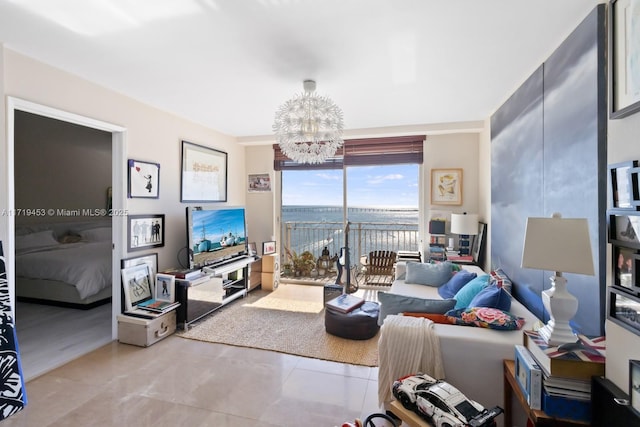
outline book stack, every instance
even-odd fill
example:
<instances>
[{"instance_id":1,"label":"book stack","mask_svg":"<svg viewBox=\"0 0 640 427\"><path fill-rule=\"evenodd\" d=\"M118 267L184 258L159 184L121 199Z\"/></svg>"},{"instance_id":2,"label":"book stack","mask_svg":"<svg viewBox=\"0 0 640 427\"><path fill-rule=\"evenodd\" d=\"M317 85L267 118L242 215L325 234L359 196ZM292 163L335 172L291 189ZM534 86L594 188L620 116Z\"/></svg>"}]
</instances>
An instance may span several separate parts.
<instances>
[{"instance_id":1,"label":"book stack","mask_svg":"<svg viewBox=\"0 0 640 427\"><path fill-rule=\"evenodd\" d=\"M590 418L591 376L604 376L606 355L605 346L605 337L591 338L579 334L576 343L559 347L549 345L534 331L524 331L524 345L539 367L542 379L542 384L540 400L542 409L547 415L562 418L588 422Z\"/></svg>"},{"instance_id":2,"label":"book stack","mask_svg":"<svg viewBox=\"0 0 640 427\"><path fill-rule=\"evenodd\" d=\"M397 261L400 262L413 262L411 261L417 262L421 262L421 256L419 251L407 251L399 250L397 254Z\"/></svg>"}]
</instances>

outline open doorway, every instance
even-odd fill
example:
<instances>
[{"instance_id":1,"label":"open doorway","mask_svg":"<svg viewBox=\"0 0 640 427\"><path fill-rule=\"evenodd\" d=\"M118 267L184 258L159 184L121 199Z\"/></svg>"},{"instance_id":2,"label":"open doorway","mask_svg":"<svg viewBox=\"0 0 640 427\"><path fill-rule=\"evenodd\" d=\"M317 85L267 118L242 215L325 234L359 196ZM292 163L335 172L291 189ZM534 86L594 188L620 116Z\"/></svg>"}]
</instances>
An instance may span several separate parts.
<instances>
[{"instance_id":1,"label":"open doorway","mask_svg":"<svg viewBox=\"0 0 640 427\"><path fill-rule=\"evenodd\" d=\"M8 113L10 182L9 207L18 214L9 219L9 241L8 254L14 259L7 271L14 304L15 321L25 379L30 380L113 340L116 336L115 317L120 307L120 281L112 279L119 277L119 261L122 251L123 217L105 215L109 203L113 209L122 209L124 190L122 186L124 170L124 128L21 100L10 98ZM43 246L57 258L72 258L70 247L86 253L99 250L93 258L101 260L96 275L107 276L101 285L96 281L80 284L79 276L73 273L68 277L48 276L43 271L27 272L24 268L36 265L44 267L49 261L24 261L43 253ZM34 156L47 158L43 164L29 158ZM63 270L52 261L56 274ZM94 264L90 256L82 265ZM108 164L97 167L97 161ZM85 175L81 181L77 172Z\"/></svg>"}]
</instances>

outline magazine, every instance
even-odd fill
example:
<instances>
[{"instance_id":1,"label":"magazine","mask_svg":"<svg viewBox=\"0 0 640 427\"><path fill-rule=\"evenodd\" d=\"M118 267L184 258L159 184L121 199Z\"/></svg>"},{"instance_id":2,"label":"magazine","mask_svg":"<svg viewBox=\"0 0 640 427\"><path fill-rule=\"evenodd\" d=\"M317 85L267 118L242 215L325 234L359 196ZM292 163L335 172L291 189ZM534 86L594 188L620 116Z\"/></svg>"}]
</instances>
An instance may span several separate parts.
<instances>
[{"instance_id":1,"label":"magazine","mask_svg":"<svg viewBox=\"0 0 640 427\"><path fill-rule=\"evenodd\" d=\"M364 299L348 294L343 294L325 303L326 307L330 309L344 313L348 313L359 307L364 304Z\"/></svg>"}]
</instances>

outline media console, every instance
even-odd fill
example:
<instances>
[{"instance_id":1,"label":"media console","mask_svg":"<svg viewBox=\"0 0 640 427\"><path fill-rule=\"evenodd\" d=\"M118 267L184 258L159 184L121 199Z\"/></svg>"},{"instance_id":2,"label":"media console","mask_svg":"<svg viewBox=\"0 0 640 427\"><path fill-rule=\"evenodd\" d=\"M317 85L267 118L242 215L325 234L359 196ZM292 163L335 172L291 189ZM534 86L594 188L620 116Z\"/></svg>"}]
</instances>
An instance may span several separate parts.
<instances>
[{"instance_id":1,"label":"media console","mask_svg":"<svg viewBox=\"0 0 640 427\"><path fill-rule=\"evenodd\" d=\"M254 262L254 257L243 257L239 259L224 264L220 264L203 268L203 276L193 280L176 279L176 298L180 305L177 309L177 328L186 329L191 324L210 314L219 308L239 298L246 296L249 286L250 264Z\"/></svg>"}]
</instances>

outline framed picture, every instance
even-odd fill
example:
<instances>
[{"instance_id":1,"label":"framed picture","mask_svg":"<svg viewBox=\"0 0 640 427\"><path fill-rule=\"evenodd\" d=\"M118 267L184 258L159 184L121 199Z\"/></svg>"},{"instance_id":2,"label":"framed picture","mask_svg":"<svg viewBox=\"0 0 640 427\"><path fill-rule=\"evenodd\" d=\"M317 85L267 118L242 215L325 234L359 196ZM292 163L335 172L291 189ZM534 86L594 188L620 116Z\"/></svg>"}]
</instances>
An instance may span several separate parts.
<instances>
[{"instance_id":1,"label":"framed picture","mask_svg":"<svg viewBox=\"0 0 640 427\"><path fill-rule=\"evenodd\" d=\"M121 271L125 302L125 311L133 311L135 306L142 302L153 298L151 287L152 279L150 270L148 265L144 264L134 266L121 269Z\"/></svg>"},{"instance_id":2,"label":"framed picture","mask_svg":"<svg viewBox=\"0 0 640 427\"><path fill-rule=\"evenodd\" d=\"M248 243L248 254L249 256L253 256L257 255L257 247L255 242L252 242Z\"/></svg>"},{"instance_id":3,"label":"framed picture","mask_svg":"<svg viewBox=\"0 0 640 427\"><path fill-rule=\"evenodd\" d=\"M640 416L640 360L629 360L629 391L630 405L632 409L636 414L636 415Z\"/></svg>"},{"instance_id":4,"label":"framed picture","mask_svg":"<svg viewBox=\"0 0 640 427\"><path fill-rule=\"evenodd\" d=\"M182 141L181 198L181 202L223 202L227 201L227 153L207 147L191 143L186 141Z\"/></svg>"},{"instance_id":5,"label":"framed picture","mask_svg":"<svg viewBox=\"0 0 640 427\"><path fill-rule=\"evenodd\" d=\"M631 171L638 167L638 163L637 159L632 161L624 162L609 165L608 167L609 171L610 205L613 209L624 209L635 210L636 206L634 205L633 200L631 181Z\"/></svg>"},{"instance_id":6,"label":"framed picture","mask_svg":"<svg viewBox=\"0 0 640 427\"><path fill-rule=\"evenodd\" d=\"M618 246L614 245L612 249L613 253L613 266L614 278L613 285L624 288L635 293L639 288L637 282L638 278L636 276L636 264L640 258L637 250L630 248Z\"/></svg>"},{"instance_id":7,"label":"framed picture","mask_svg":"<svg viewBox=\"0 0 640 427\"><path fill-rule=\"evenodd\" d=\"M160 165L157 163L144 162L144 161L129 159L128 162L128 189L127 198L159 198L159 177Z\"/></svg>"},{"instance_id":8,"label":"framed picture","mask_svg":"<svg viewBox=\"0 0 640 427\"><path fill-rule=\"evenodd\" d=\"M128 215L128 250L133 251L142 250L155 247L160 247L164 246L165 227L164 226L165 214L154 214L152 215Z\"/></svg>"},{"instance_id":9,"label":"framed picture","mask_svg":"<svg viewBox=\"0 0 640 427\"><path fill-rule=\"evenodd\" d=\"M149 266L152 276L156 275L158 271L158 253L152 253L148 254L124 259L121 260L121 268L126 268L145 264Z\"/></svg>"},{"instance_id":10,"label":"framed picture","mask_svg":"<svg viewBox=\"0 0 640 427\"><path fill-rule=\"evenodd\" d=\"M609 308L607 316L608 319L631 332L637 335L640 335L640 298L623 290L611 287L609 289Z\"/></svg>"},{"instance_id":11,"label":"framed picture","mask_svg":"<svg viewBox=\"0 0 640 427\"><path fill-rule=\"evenodd\" d=\"M484 238L486 231L487 223L478 222L478 235L474 236L473 243L471 249L471 254L473 258L474 263L479 264L482 262L482 257L483 253L482 253L484 246Z\"/></svg>"},{"instance_id":12,"label":"framed picture","mask_svg":"<svg viewBox=\"0 0 640 427\"><path fill-rule=\"evenodd\" d=\"M265 241L267 242L263 242L263 246L262 251L263 255L265 255L272 254L276 252L276 242L274 241Z\"/></svg>"},{"instance_id":13,"label":"framed picture","mask_svg":"<svg viewBox=\"0 0 640 427\"><path fill-rule=\"evenodd\" d=\"M170 274L166 274L158 273L155 277L154 298L159 301L175 302L175 276Z\"/></svg>"},{"instance_id":14,"label":"framed picture","mask_svg":"<svg viewBox=\"0 0 640 427\"><path fill-rule=\"evenodd\" d=\"M431 204L436 205L462 205L462 169L431 169Z\"/></svg>"},{"instance_id":15,"label":"framed picture","mask_svg":"<svg viewBox=\"0 0 640 427\"><path fill-rule=\"evenodd\" d=\"M610 118L619 119L640 111L640 0L611 0L609 25L611 29L610 36L610 45L611 53L610 58L611 80L611 111Z\"/></svg>"},{"instance_id":16,"label":"framed picture","mask_svg":"<svg viewBox=\"0 0 640 427\"><path fill-rule=\"evenodd\" d=\"M271 183L269 174L248 174L248 192L271 192Z\"/></svg>"},{"instance_id":17,"label":"framed picture","mask_svg":"<svg viewBox=\"0 0 640 427\"><path fill-rule=\"evenodd\" d=\"M609 211L609 242L616 245L640 249L640 212L635 211L628 214L623 212Z\"/></svg>"}]
</instances>

